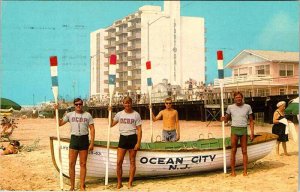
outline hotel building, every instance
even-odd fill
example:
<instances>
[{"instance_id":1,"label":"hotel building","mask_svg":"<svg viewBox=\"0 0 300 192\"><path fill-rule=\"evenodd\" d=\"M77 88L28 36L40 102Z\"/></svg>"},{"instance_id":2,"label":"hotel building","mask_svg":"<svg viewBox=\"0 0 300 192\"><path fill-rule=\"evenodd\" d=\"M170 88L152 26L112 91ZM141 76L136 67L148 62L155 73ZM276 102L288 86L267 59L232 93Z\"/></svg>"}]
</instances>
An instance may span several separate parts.
<instances>
[{"instance_id":1,"label":"hotel building","mask_svg":"<svg viewBox=\"0 0 300 192\"><path fill-rule=\"evenodd\" d=\"M190 79L196 80L198 82L205 81L205 32L204 19L197 17L185 17L180 15L180 1L165 1L163 12L160 6L153 6L147 5L140 7L138 11L112 23L109 27L95 31L90 34L90 44L91 74L90 93L91 97L99 97L108 93L108 77L109 57L112 53L117 55L116 85L115 89L116 93L125 93L138 91L142 93L147 93L147 85L146 62L151 60L152 68L151 74L153 85L161 83L163 79L167 79L172 85L179 85L184 89L184 83Z\"/></svg>"}]
</instances>

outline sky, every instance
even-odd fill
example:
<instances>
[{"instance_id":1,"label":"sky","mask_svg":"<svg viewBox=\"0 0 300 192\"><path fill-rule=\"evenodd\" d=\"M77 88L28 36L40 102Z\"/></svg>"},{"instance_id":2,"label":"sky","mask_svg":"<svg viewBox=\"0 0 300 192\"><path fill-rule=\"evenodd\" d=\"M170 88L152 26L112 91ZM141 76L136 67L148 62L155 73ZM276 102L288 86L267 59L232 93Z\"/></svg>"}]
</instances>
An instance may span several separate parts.
<instances>
[{"instance_id":1,"label":"sky","mask_svg":"<svg viewBox=\"0 0 300 192\"><path fill-rule=\"evenodd\" d=\"M1 2L1 24L0 55L1 59L0 68L0 96L11 99L22 105L35 105L41 102L53 100L50 72L49 57L55 54L58 58L58 71L59 97L70 101L75 97L89 98L90 84L90 32L110 26L116 20L121 19L130 14L137 11L142 5L152 5L163 6L163 1L6 1ZM225 65L244 49L287 51L299 51L299 3L295 1L232 1L181 1L181 16L201 17L205 18L206 36L206 53L207 83L213 82L217 75L217 67L216 50L223 50ZM225 76L231 76L230 70L225 70Z\"/></svg>"}]
</instances>

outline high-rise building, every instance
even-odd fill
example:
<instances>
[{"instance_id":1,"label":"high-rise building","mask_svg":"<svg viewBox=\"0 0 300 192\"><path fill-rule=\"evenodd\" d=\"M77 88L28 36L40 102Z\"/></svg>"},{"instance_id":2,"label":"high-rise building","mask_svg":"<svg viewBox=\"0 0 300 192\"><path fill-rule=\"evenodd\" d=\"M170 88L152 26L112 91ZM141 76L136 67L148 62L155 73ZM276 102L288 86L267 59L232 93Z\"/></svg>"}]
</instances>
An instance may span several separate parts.
<instances>
[{"instance_id":1,"label":"high-rise building","mask_svg":"<svg viewBox=\"0 0 300 192\"><path fill-rule=\"evenodd\" d=\"M187 80L192 79L201 82L205 82L205 32L204 19L197 17L186 17L180 15L180 1L164 1L164 10L162 11L160 6L147 6L140 7L138 11L116 21L110 26L105 29L100 29L90 34L91 46L91 96L102 95L108 92L108 77L109 57L112 53L117 55L116 92L120 93L135 92L138 90L142 93L147 93L147 85L146 62L151 60L152 68L152 80L154 85L161 83L163 79L167 79L170 84L179 85L183 88Z\"/></svg>"}]
</instances>

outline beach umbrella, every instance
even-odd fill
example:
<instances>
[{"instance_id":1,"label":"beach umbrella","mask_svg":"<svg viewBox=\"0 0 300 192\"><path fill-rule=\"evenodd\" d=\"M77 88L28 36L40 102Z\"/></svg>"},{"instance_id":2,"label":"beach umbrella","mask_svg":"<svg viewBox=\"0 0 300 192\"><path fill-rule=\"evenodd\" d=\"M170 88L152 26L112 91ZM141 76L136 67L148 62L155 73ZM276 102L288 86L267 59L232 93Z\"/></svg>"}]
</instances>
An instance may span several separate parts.
<instances>
[{"instance_id":1,"label":"beach umbrella","mask_svg":"<svg viewBox=\"0 0 300 192\"><path fill-rule=\"evenodd\" d=\"M11 108L15 110L20 110L21 108L21 106L17 103L9 99L3 98L1 98L0 103L1 110L2 109L11 109Z\"/></svg>"},{"instance_id":2,"label":"beach umbrella","mask_svg":"<svg viewBox=\"0 0 300 192\"><path fill-rule=\"evenodd\" d=\"M299 113L299 97L296 98L292 100L291 101L288 105L286 109L285 108L285 113L288 115L298 115Z\"/></svg>"}]
</instances>

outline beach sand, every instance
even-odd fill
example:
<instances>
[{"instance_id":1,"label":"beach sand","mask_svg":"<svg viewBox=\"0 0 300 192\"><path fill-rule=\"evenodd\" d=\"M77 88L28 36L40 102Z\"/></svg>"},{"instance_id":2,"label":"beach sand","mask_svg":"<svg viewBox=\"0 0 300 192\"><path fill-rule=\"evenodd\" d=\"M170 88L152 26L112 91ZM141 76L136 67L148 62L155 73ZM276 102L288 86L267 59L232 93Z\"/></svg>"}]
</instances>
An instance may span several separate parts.
<instances>
[{"instance_id":1,"label":"beach sand","mask_svg":"<svg viewBox=\"0 0 300 192\"><path fill-rule=\"evenodd\" d=\"M244 177L241 168L237 169L237 176L233 177L229 176L230 170L225 175L222 170L205 173L201 173L185 176L162 178L155 178L139 179L134 182L134 187L130 191L210 191L255 191L298 192L298 144L291 140L287 144L288 151L292 156L277 156L274 148L270 154L264 158L250 164L248 169L249 175ZM53 165L50 150L49 136L56 136L56 124L54 119L28 119L19 119L18 128L13 132L12 139L18 139L27 149L18 154L12 155L0 156L1 179L0 186L0 190L22 190L41 191L60 190L59 183L59 174ZM181 129L181 140L194 140L198 139L201 132L206 138L209 133L213 133L213 137L221 137L222 133L221 122L212 122L207 126L208 122L192 121L180 121ZM104 179L95 180L87 179L87 191L99 191L103 190L112 191L116 191L116 179L110 179L108 187L104 187ZM107 119L95 118L96 140L106 140L107 136ZM143 123L143 137L142 141L150 141L150 130L149 121L145 120ZM271 132L271 124L255 125L255 132ZM161 128L162 121L153 122L154 132L154 138L161 133ZM115 125L111 130L111 141L118 141L118 129ZM61 137L68 136L69 130L69 125L67 124L60 128ZM124 179L122 191L128 191L127 186L127 179ZM229 127L226 125L226 135L229 135ZM69 189L69 185L64 185L65 190ZM39 141L37 146L34 146L34 141ZM296 125L297 132L300 127ZM282 147L280 147L281 152L282 154Z\"/></svg>"}]
</instances>

